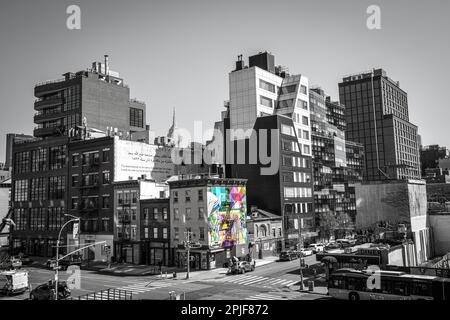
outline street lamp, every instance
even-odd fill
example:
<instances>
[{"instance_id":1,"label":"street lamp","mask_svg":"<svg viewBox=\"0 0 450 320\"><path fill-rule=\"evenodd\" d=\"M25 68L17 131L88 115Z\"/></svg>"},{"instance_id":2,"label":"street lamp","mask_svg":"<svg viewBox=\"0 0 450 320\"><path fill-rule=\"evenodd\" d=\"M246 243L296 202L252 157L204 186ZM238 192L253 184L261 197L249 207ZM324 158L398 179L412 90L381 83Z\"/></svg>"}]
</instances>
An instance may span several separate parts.
<instances>
[{"instance_id":1,"label":"street lamp","mask_svg":"<svg viewBox=\"0 0 450 320\"><path fill-rule=\"evenodd\" d=\"M69 223L74 222L79 222L81 218L68 214L64 214L64 216L70 217L73 218L67 221L67 222L63 224L59 232L57 240L56 251L56 257L55 276L55 300L58 300L58 296L59 276L59 247L61 234L63 230Z\"/></svg>"},{"instance_id":2,"label":"street lamp","mask_svg":"<svg viewBox=\"0 0 450 320\"><path fill-rule=\"evenodd\" d=\"M184 242L187 252L187 270L186 279L189 279L190 267L190 249L193 248L197 248L201 247L201 244L197 243L192 243L191 240L193 233L189 231L188 231L184 233L186 238L185 243Z\"/></svg>"},{"instance_id":3,"label":"street lamp","mask_svg":"<svg viewBox=\"0 0 450 320\"><path fill-rule=\"evenodd\" d=\"M301 250L303 245L301 230L302 224L301 218L299 218L299 241L300 259L300 286L299 290L302 291L304 291L304 287L303 280L304 282L303 275L303 266L302 261L304 261L303 258L303 254Z\"/></svg>"}]
</instances>

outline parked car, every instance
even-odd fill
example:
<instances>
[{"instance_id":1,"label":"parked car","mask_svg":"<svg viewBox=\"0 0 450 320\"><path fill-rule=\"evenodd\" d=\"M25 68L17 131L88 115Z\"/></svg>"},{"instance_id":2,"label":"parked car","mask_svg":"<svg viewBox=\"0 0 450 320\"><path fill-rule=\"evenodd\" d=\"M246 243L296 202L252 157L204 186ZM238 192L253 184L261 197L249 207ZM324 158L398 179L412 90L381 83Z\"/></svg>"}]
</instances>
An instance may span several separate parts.
<instances>
[{"instance_id":1,"label":"parked car","mask_svg":"<svg viewBox=\"0 0 450 320\"><path fill-rule=\"evenodd\" d=\"M314 254L321 252L325 251L324 250L324 245L322 244L315 243L310 245L309 244L309 248L313 251Z\"/></svg>"},{"instance_id":2,"label":"parked car","mask_svg":"<svg viewBox=\"0 0 450 320\"><path fill-rule=\"evenodd\" d=\"M325 252L332 250L339 249L341 248L341 245L337 243L333 242L328 244L325 246Z\"/></svg>"},{"instance_id":3,"label":"parked car","mask_svg":"<svg viewBox=\"0 0 450 320\"><path fill-rule=\"evenodd\" d=\"M29 256L23 255L18 255L20 256L16 256L15 258L20 260L23 266L24 265L30 265L33 261Z\"/></svg>"},{"instance_id":4,"label":"parked car","mask_svg":"<svg viewBox=\"0 0 450 320\"><path fill-rule=\"evenodd\" d=\"M309 248L302 248L300 251L303 257L309 256L313 255L313 250Z\"/></svg>"},{"instance_id":5,"label":"parked car","mask_svg":"<svg viewBox=\"0 0 450 320\"><path fill-rule=\"evenodd\" d=\"M0 293L7 295L19 294L24 292L29 289L28 276L28 272L21 270L12 270L0 272Z\"/></svg>"},{"instance_id":6,"label":"parked car","mask_svg":"<svg viewBox=\"0 0 450 320\"><path fill-rule=\"evenodd\" d=\"M231 274L235 274L239 273L240 274L244 274L245 272L254 271L256 266L256 261L254 260L250 261L252 262L246 261L240 261L236 262L231 266L230 271Z\"/></svg>"},{"instance_id":7,"label":"parked car","mask_svg":"<svg viewBox=\"0 0 450 320\"><path fill-rule=\"evenodd\" d=\"M299 253L295 251L287 250L289 251L282 251L279 256L279 260L282 261L289 261L297 259L299 257Z\"/></svg>"},{"instance_id":8,"label":"parked car","mask_svg":"<svg viewBox=\"0 0 450 320\"><path fill-rule=\"evenodd\" d=\"M30 293L30 300L55 300L55 282L56 281L52 280L48 282L40 285L34 289ZM64 281L58 281L58 299L65 299L70 297L71 293L66 282Z\"/></svg>"},{"instance_id":9,"label":"parked car","mask_svg":"<svg viewBox=\"0 0 450 320\"><path fill-rule=\"evenodd\" d=\"M12 257L0 263L0 269L7 270L19 269L22 267L22 263L21 260L14 257Z\"/></svg>"}]
</instances>

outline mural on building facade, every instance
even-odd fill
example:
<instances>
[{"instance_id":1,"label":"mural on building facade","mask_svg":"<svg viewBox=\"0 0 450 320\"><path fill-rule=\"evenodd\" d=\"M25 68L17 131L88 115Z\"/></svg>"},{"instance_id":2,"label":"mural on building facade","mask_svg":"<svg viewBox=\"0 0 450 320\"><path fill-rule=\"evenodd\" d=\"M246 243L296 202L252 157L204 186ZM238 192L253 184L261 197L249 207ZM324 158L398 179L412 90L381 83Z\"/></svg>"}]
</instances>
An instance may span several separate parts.
<instances>
[{"instance_id":1,"label":"mural on building facade","mask_svg":"<svg viewBox=\"0 0 450 320\"><path fill-rule=\"evenodd\" d=\"M246 210L246 187L242 186L214 186L208 188L207 200L208 202L208 218L209 224L208 239L210 247L220 247L224 248L247 243Z\"/></svg>"}]
</instances>

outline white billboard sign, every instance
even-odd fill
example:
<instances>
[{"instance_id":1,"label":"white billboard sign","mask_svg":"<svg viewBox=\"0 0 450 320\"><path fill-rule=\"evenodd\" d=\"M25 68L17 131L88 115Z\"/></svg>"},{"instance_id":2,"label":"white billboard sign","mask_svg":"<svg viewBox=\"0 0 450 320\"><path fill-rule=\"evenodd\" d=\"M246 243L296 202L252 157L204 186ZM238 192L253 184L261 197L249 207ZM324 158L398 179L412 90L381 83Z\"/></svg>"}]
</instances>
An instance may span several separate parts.
<instances>
[{"instance_id":1,"label":"white billboard sign","mask_svg":"<svg viewBox=\"0 0 450 320\"><path fill-rule=\"evenodd\" d=\"M114 181L122 181L131 179L135 180L145 174L147 179L153 179L158 182L166 180L169 177L174 174L174 165L171 159L171 149L166 147L162 147L134 141L122 140L116 137L114 146L115 162Z\"/></svg>"}]
</instances>

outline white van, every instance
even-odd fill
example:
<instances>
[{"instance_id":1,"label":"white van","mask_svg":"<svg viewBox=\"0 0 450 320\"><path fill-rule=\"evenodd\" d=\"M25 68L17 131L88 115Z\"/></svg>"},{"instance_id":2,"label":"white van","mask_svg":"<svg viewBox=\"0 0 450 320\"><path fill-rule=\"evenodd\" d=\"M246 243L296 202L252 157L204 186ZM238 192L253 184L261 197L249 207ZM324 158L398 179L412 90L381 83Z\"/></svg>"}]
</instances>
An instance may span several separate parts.
<instances>
[{"instance_id":1,"label":"white van","mask_svg":"<svg viewBox=\"0 0 450 320\"><path fill-rule=\"evenodd\" d=\"M22 293L29 289L28 276L28 271L20 270L13 270L7 271L0 272L0 293L7 295Z\"/></svg>"}]
</instances>

